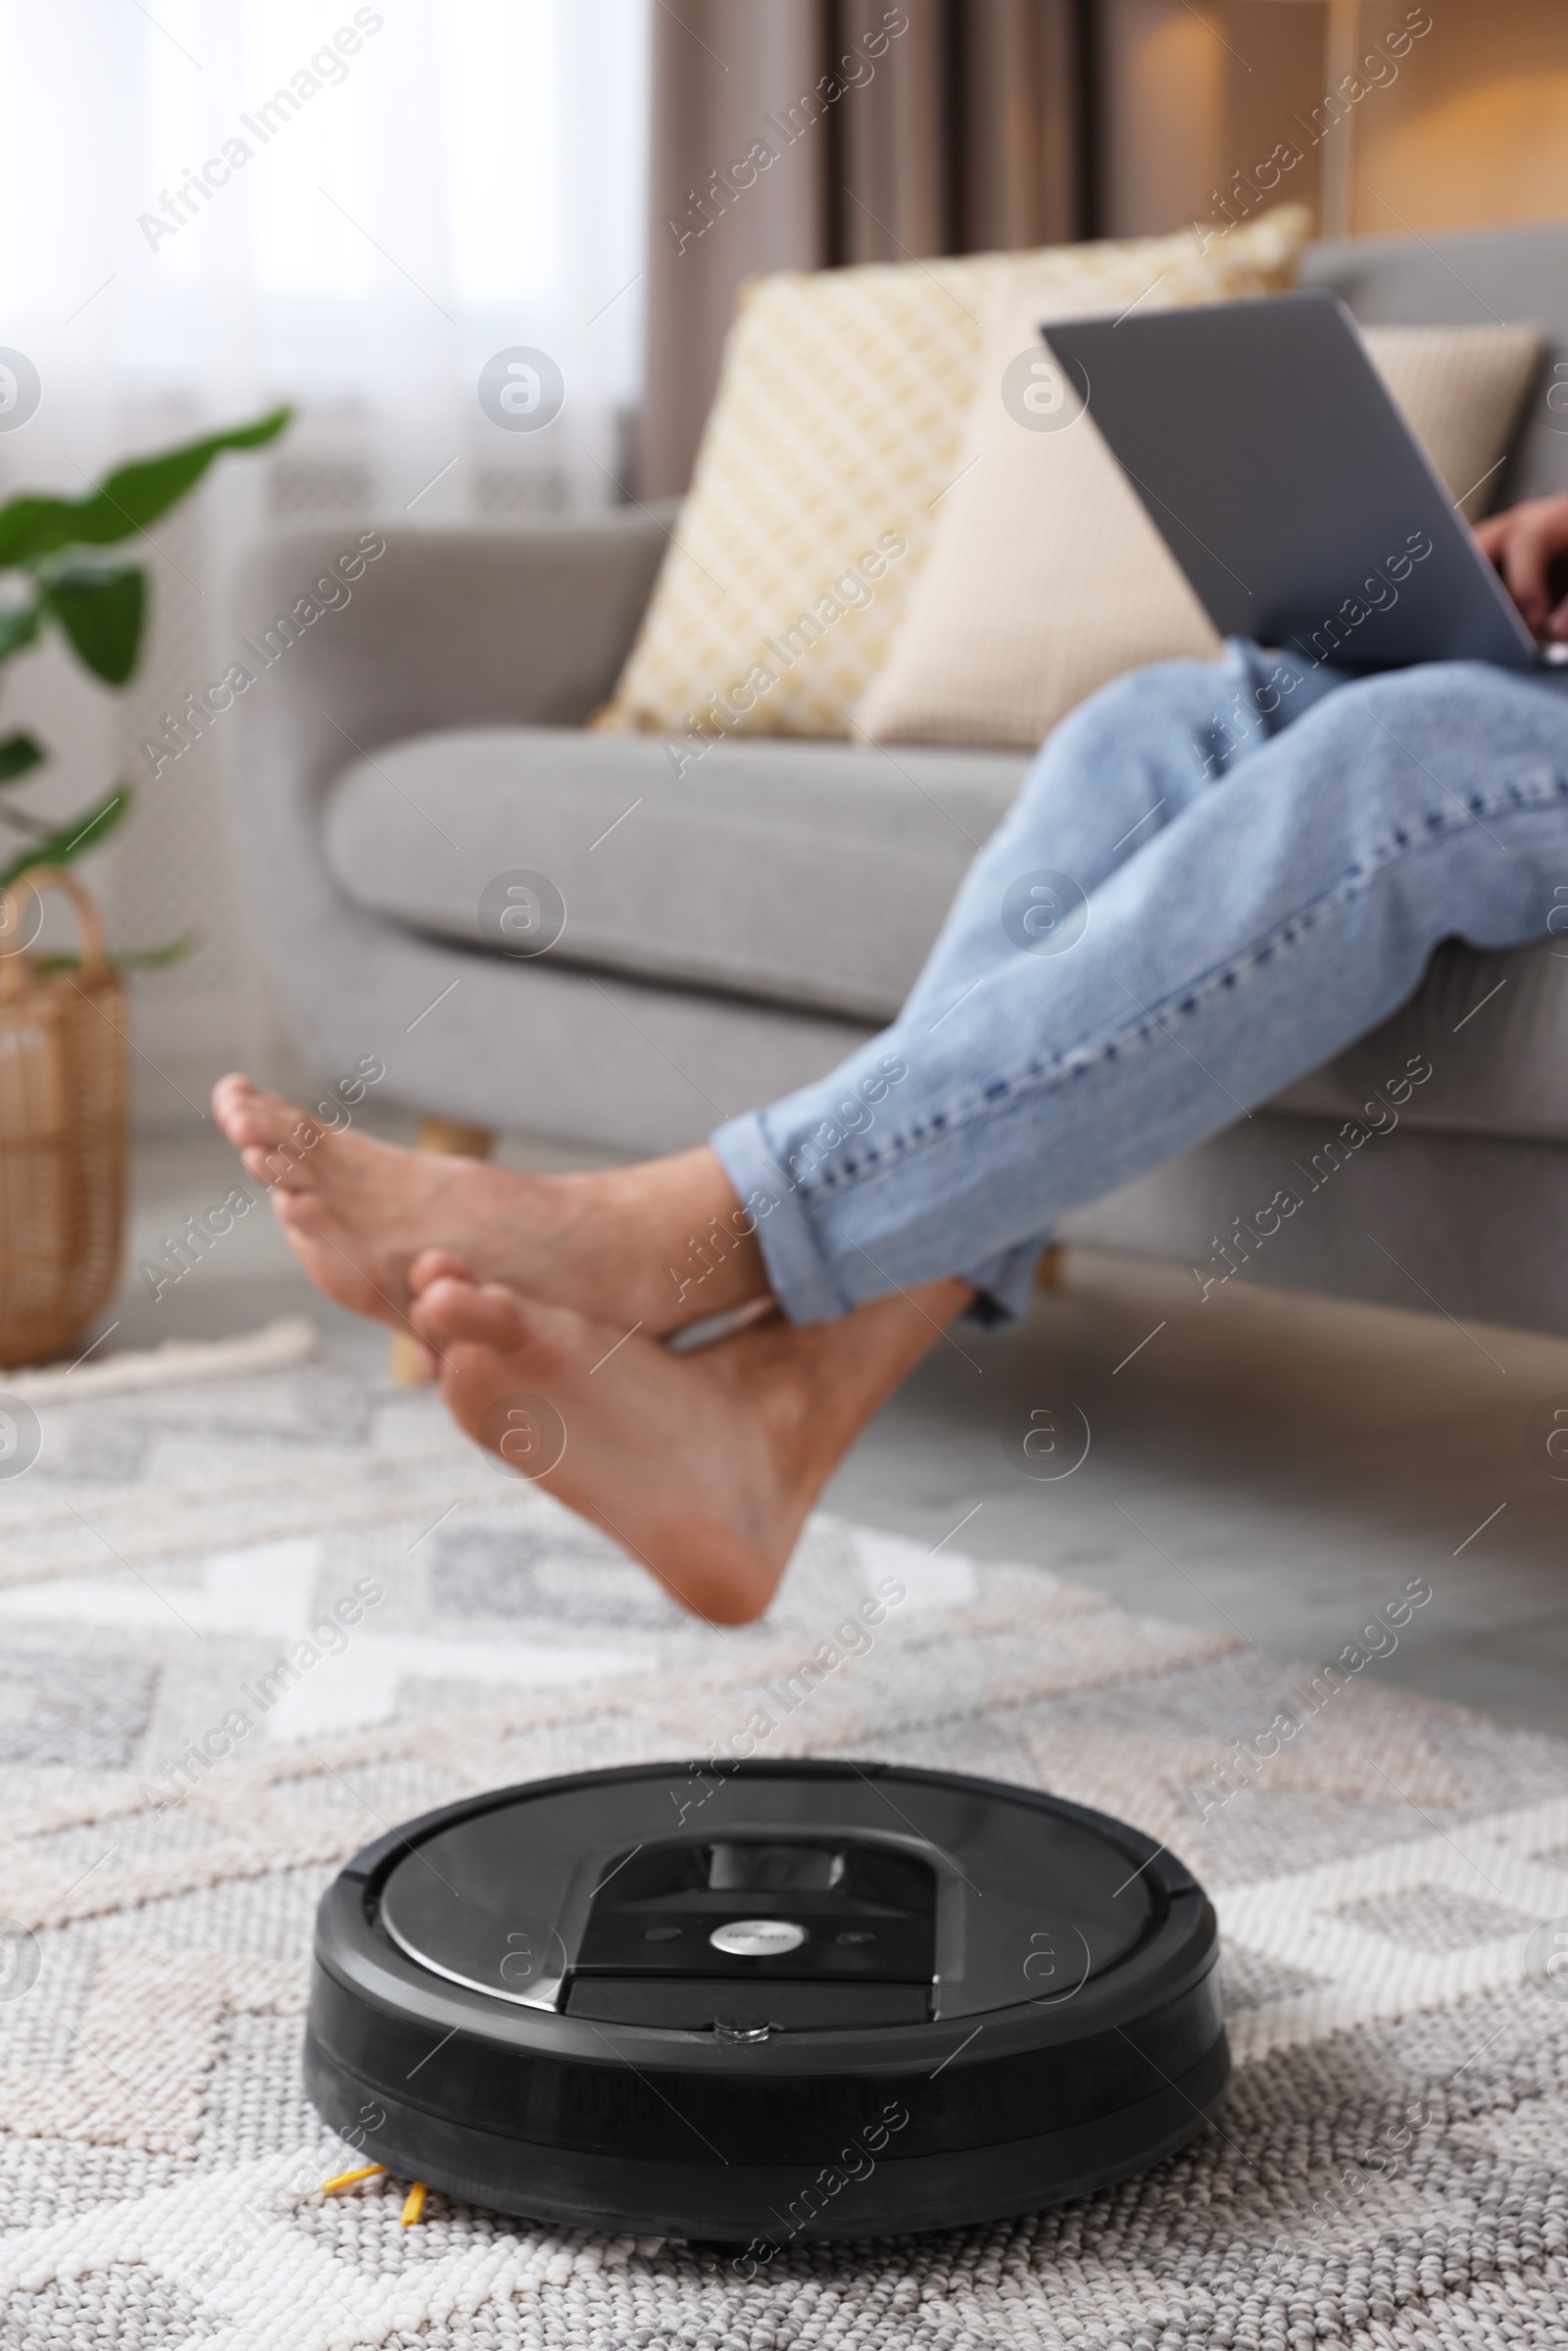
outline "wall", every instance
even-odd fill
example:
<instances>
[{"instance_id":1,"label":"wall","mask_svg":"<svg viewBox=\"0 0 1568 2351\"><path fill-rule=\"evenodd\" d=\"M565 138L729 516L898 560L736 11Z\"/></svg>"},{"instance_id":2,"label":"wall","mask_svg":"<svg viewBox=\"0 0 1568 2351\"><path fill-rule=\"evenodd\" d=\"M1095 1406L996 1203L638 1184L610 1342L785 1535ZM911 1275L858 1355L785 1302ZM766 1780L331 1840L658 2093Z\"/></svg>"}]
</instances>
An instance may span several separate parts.
<instances>
[{"instance_id":1,"label":"wall","mask_svg":"<svg viewBox=\"0 0 1568 2351\"><path fill-rule=\"evenodd\" d=\"M1559 0L1492 0L1484 7L1433 0L1434 30L1413 52L1400 81L1365 109L1357 132L1355 231L1386 234L1398 227L1389 209L1391 202L1412 229L1449 228L1473 223L1568 218L1568 11Z\"/></svg>"},{"instance_id":2,"label":"wall","mask_svg":"<svg viewBox=\"0 0 1568 2351\"><path fill-rule=\"evenodd\" d=\"M1280 190L1336 213L1350 233L1387 235L1498 222L1568 218L1568 9L1556 0L1423 0L1432 28L1413 43L1392 76L1366 94L1344 123L1313 141L1311 115L1349 59L1366 54L1408 17L1405 0L1103 0L1100 11L1102 106L1101 227L1111 236L1160 232L1194 219L1218 218L1214 194L1288 138L1303 153Z\"/></svg>"}]
</instances>

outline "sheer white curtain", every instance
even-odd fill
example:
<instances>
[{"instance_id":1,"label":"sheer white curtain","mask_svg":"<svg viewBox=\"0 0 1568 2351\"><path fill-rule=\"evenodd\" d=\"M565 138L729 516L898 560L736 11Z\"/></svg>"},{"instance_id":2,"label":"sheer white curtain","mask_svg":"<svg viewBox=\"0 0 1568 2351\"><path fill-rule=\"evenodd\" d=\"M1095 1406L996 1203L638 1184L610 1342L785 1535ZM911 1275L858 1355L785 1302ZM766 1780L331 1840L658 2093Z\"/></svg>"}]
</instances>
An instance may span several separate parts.
<instances>
[{"instance_id":1,"label":"sheer white curtain","mask_svg":"<svg viewBox=\"0 0 1568 2351\"><path fill-rule=\"evenodd\" d=\"M296 445L334 429L373 473L376 501L395 513L455 454L459 479L425 492L437 512L460 513L486 465L527 466L578 498L607 494L594 461L615 470L614 416L635 401L639 370L647 0L0 0L0 307L5 340L34 361L44 389L34 446L114 435L115 414L174 400L206 418L282 392L306 411ZM476 378L494 351L519 345L542 347L561 367L566 395L559 420L542 433L501 432L477 405Z\"/></svg>"},{"instance_id":2,"label":"sheer white curtain","mask_svg":"<svg viewBox=\"0 0 1568 2351\"><path fill-rule=\"evenodd\" d=\"M271 454L224 463L219 478L145 546L156 614L141 678L118 701L81 684L53 652L13 668L0 717L36 726L61 756L44 791L70 807L120 771L138 779L134 746L147 721L200 677L237 620L224 587L237 547L270 522L343 514L433 523L515 518L543 509L614 500L640 379L649 0L0 0L0 347L23 353L38 374L37 411L19 424L0 377L0 497L24 486L75 490L113 458L291 399L299 420ZM255 1048L235 1026L253 991L220 820L216 744L206 773L142 784L142 806L96 877L125 945L193 927L204 941L193 961L141 987L140 1018L165 1079L147 1079L146 1102L176 1116L213 1062ZM486 363L523 350L554 364L514 374L507 410L479 397Z\"/></svg>"}]
</instances>

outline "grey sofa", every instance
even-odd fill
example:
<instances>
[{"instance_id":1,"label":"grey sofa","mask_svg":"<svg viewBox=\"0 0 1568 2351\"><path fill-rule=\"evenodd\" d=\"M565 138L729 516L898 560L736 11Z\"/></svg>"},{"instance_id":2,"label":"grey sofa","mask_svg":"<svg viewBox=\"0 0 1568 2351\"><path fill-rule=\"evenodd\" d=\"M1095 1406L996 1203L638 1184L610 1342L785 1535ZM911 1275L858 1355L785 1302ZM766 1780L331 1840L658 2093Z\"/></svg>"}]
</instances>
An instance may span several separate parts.
<instances>
[{"instance_id":1,"label":"grey sofa","mask_svg":"<svg viewBox=\"0 0 1568 2351\"><path fill-rule=\"evenodd\" d=\"M969 858L1009 803L1028 761L1022 754L751 740L717 747L679 777L661 740L586 735L580 723L612 687L666 546L667 514L631 511L509 532L396 529L346 604L317 619L238 705L233 818L249 901L286 1022L307 1062L327 1078L367 1052L386 1060L388 1096L452 1123L656 1153L700 1141L720 1119L818 1076L898 1008ZM1059 1237L1141 1250L1273 1283L1568 1331L1568 936L1514 955L1441 949L1418 996L1382 1030L1211 1143L1070 1215ZM1336 288L1364 322L1540 321L1556 342L1498 488L1498 502L1568 488L1568 417L1547 401L1568 343L1568 226L1315 248L1306 276ZM475 912L487 884L521 871L546 875L565 901L566 928L548 955L517 961L485 944ZM238 597L252 622L288 609L350 540L318 529L270 540L252 556ZM1403 1106L1398 1127L1348 1151L1330 1139L1415 1053L1434 1073ZM1253 1217L1283 1184L1303 1196L1303 1210L1261 1241Z\"/></svg>"}]
</instances>

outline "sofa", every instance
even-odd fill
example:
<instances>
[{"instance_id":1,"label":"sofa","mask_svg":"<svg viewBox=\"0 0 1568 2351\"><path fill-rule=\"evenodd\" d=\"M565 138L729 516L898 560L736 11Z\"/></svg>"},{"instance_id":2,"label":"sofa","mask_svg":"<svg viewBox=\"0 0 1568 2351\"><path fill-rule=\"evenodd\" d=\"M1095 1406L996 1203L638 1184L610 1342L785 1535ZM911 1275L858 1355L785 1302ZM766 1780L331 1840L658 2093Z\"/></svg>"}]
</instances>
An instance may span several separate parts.
<instances>
[{"instance_id":1,"label":"sofa","mask_svg":"<svg viewBox=\"0 0 1568 2351\"><path fill-rule=\"evenodd\" d=\"M525 1133L634 1154L669 1151L700 1141L722 1119L819 1076L898 1009L967 862L1018 789L1028 753L900 745L896 759L841 740L731 739L680 772L661 738L584 730L615 683L667 544L670 510L631 508L507 530L390 529L348 599L289 647L237 706L232 816L248 906L284 1022L301 1056L326 1081L369 1053L387 1066L382 1093L429 1119L431 1140ZM1202 1283L1223 1274L1471 1318L1568 1332L1568 933L1517 954L1442 947L1414 1000L1379 1030L1227 1133L1066 1218L1057 1238L1183 1260ZM1314 246L1302 277L1337 291L1363 323L1539 322L1552 339L1543 375L1497 486L1497 504L1568 488L1568 226ZM340 553L344 532L316 528L271 538L250 554L237 593L242 612L284 611ZM1347 1149L1346 1124L1412 1062L1432 1069L1390 1120ZM1285 1184L1304 1208L1270 1233L1255 1217ZM485 891L522 911L501 927L475 916Z\"/></svg>"}]
</instances>

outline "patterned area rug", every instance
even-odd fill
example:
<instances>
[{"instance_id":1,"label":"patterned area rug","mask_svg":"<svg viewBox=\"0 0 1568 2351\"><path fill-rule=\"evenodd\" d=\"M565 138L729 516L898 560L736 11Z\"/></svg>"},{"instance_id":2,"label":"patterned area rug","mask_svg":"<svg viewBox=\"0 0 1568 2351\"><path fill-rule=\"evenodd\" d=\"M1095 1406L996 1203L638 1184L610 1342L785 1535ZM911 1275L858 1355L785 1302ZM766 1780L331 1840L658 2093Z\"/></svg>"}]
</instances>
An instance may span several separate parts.
<instances>
[{"instance_id":1,"label":"patterned area rug","mask_svg":"<svg viewBox=\"0 0 1568 2351\"><path fill-rule=\"evenodd\" d=\"M1375 1634L1348 1625L1339 1671L1288 1673L1231 1634L1133 1618L1034 1565L986 1566L819 1518L766 1626L720 1636L684 1618L610 1544L468 1449L428 1394L374 1389L319 1361L298 1325L242 1346L12 1382L14 1395L0 1487L0 1751L7 1766L0 1883L0 2339L8 2346L223 2346L225 2351L632 2345L665 2351L990 2351L993 2346L1268 2351L1310 2344L1562 2346L1568 2339L1568 2005L1543 1962L1543 1923L1568 1917L1568 1746L1379 1687ZM1036 1783L1128 1817L1183 1852L1220 1908L1236 2081L1215 2126L1152 2174L1086 2201L988 2230L787 2252L750 2280L715 2247L549 2230L432 2197L419 2227L400 2227L401 2184L382 2180L327 2200L318 2186L346 2158L302 2098L298 2055L314 1903L341 1858L399 1818L490 1784L626 1759L710 1752L825 1641L842 1660L776 1725L765 1752L875 1754ZM906 1593L860 1654L835 1635L853 1601L890 1576Z\"/></svg>"}]
</instances>

